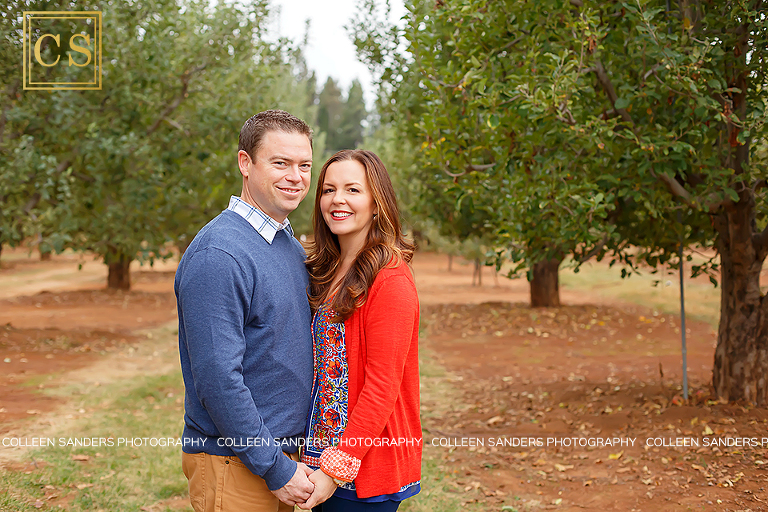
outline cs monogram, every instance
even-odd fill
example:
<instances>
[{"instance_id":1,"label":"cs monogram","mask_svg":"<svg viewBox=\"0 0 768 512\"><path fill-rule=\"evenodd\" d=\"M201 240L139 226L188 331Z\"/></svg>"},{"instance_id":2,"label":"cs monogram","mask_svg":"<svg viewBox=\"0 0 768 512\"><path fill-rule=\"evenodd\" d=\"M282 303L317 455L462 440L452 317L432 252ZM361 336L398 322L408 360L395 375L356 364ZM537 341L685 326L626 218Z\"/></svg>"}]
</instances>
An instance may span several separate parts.
<instances>
[{"instance_id":1,"label":"cs monogram","mask_svg":"<svg viewBox=\"0 0 768 512\"><path fill-rule=\"evenodd\" d=\"M24 51L23 73L25 90L98 90L102 89L101 76L101 20L101 11L71 12L26 11L23 13Z\"/></svg>"}]
</instances>

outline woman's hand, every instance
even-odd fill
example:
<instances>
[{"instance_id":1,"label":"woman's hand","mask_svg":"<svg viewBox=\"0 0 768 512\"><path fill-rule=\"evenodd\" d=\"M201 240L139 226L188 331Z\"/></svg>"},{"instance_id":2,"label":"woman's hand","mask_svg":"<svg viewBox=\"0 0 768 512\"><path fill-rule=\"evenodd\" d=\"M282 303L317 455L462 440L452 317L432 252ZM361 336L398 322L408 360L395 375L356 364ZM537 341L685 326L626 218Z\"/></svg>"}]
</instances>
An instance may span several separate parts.
<instances>
[{"instance_id":1,"label":"woman's hand","mask_svg":"<svg viewBox=\"0 0 768 512\"><path fill-rule=\"evenodd\" d=\"M315 485L314 490L309 498L305 503L296 505L300 508L306 510L310 510L314 507L322 503L332 496L336 490L337 486L333 479L322 471L323 470L318 469L309 476L309 480Z\"/></svg>"}]
</instances>

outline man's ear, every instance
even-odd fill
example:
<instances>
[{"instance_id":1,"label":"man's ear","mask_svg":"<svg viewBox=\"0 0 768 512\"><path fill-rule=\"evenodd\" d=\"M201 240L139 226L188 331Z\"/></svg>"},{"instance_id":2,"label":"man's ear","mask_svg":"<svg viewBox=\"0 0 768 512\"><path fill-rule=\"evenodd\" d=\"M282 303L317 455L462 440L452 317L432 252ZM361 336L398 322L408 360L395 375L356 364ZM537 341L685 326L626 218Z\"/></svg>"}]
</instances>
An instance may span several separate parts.
<instances>
[{"instance_id":1,"label":"man's ear","mask_svg":"<svg viewBox=\"0 0 768 512\"><path fill-rule=\"evenodd\" d=\"M238 161L239 169L243 177L248 178L250 165L252 161L249 154L243 150L238 150Z\"/></svg>"}]
</instances>

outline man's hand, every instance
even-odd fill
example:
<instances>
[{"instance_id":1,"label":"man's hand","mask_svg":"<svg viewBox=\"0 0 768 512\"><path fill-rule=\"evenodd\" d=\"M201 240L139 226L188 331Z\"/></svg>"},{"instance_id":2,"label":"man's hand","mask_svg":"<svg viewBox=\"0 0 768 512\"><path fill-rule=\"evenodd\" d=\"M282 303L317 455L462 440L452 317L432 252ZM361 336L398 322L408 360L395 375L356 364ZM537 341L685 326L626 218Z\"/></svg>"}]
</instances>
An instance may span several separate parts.
<instances>
[{"instance_id":1,"label":"man's hand","mask_svg":"<svg viewBox=\"0 0 768 512\"><path fill-rule=\"evenodd\" d=\"M298 504L299 508L307 510L310 510L314 507L324 502L333 495L337 488L336 484L331 477L324 473L322 470L318 469L309 476L309 480L314 484L314 490L310 498L303 504Z\"/></svg>"},{"instance_id":2,"label":"man's hand","mask_svg":"<svg viewBox=\"0 0 768 512\"><path fill-rule=\"evenodd\" d=\"M312 475L313 471L303 463L298 462L296 471L291 479L282 487L271 492L282 502L290 506L294 506L298 504L302 504L308 500L316 487L307 476Z\"/></svg>"}]
</instances>

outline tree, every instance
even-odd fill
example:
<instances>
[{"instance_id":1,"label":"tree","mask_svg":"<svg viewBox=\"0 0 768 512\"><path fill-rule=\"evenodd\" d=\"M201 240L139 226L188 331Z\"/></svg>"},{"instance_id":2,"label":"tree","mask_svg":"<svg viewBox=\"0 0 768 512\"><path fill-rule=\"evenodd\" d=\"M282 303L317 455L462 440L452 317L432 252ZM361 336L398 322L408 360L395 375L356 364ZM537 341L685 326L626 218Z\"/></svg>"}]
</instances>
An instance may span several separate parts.
<instances>
[{"instance_id":1,"label":"tree","mask_svg":"<svg viewBox=\"0 0 768 512\"><path fill-rule=\"evenodd\" d=\"M423 179L440 184L452 179L461 190L451 196L457 206L465 195L502 214L492 220L500 253L533 265L564 252L580 262L597 255L635 270L638 264L679 266L679 244L716 248L720 259L693 268L694 273L719 271L723 290L720 325L713 374L713 386L720 397L768 405L768 302L760 293L759 274L768 251L768 231L765 224L766 157L758 148L766 142L768 34L764 2L674 2L643 0L632 2L543 1L536 4L463 0L413 4L403 35L410 57L388 58L396 46L388 31L374 25L358 40L362 54L389 60L388 73L381 73L392 122L422 148L420 161L432 169ZM401 90L421 90L420 122L409 121L407 102Z\"/></svg>"},{"instance_id":2,"label":"tree","mask_svg":"<svg viewBox=\"0 0 768 512\"><path fill-rule=\"evenodd\" d=\"M44 2L26 2L19 1L7 3L0 13L5 22L0 25L0 77L0 145L0 252L4 244L16 247L23 239L40 234L47 221L56 217L50 206L69 194L66 177L56 167L55 162L35 154L32 144L33 140L18 129L18 106L22 97L22 82L17 61L22 53L22 43L13 22L22 10L43 10ZM49 238L47 242L61 248L64 237ZM33 184L35 174L42 177L37 185ZM28 172L16 172L15 169L28 169Z\"/></svg>"},{"instance_id":3,"label":"tree","mask_svg":"<svg viewBox=\"0 0 768 512\"><path fill-rule=\"evenodd\" d=\"M318 97L318 114L317 125L319 130L327 134L326 142L329 152L334 153L341 149L345 149L341 144L340 140L344 107L344 103L340 89L333 78L328 77Z\"/></svg>"},{"instance_id":4,"label":"tree","mask_svg":"<svg viewBox=\"0 0 768 512\"><path fill-rule=\"evenodd\" d=\"M363 122L368 116L364 102L362 86L358 80L353 80L348 91L346 98L342 97L342 92L333 78L329 77L318 97L318 129L327 134L326 142L330 155L342 149L354 149L363 141Z\"/></svg>"},{"instance_id":5,"label":"tree","mask_svg":"<svg viewBox=\"0 0 768 512\"><path fill-rule=\"evenodd\" d=\"M338 147L343 148L353 149L359 146L363 141L363 123L367 117L367 113L364 99L362 86L358 80L353 80L348 91L342 114Z\"/></svg>"},{"instance_id":6,"label":"tree","mask_svg":"<svg viewBox=\"0 0 768 512\"><path fill-rule=\"evenodd\" d=\"M223 208L230 193L237 192L240 181L235 159L238 132L244 119L264 108L284 107L300 115L311 111L305 86L296 80L295 67L300 51L282 40L270 45L259 38L267 13L265 1L253 3L248 9L232 4L189 1L157 0L136 4L113 2L103 21L103 91L57 91L51 94L26 91L4 108L8 121L0 154L10 163L0 171L0 183L10 199L2 207L0 219L17 218L23 227L12 232L2 226L4 239L29 235L36 221L26 205L31 202L48 214L45 235L58 241L57 251L65 247L96 253L109 266L108 287L125 289L130 287L129 264L136 258L147 261L171 255L170 243L184 247L201 225ZM85 10L88 6L84 3L68 2L57 10ZM19 36L18 20L13 16L14 27L5 33L7 39ZM22 146L24 158L9 159Z\"/></svg>"},{"instance_id":7,"label":"tree","mask_svg":"<svg viewBox=\"0 0 768 512\"><path fill-rule=\"evenodd\" d=\"M589 198L590 186L574 183L568 191L562 187L555 168L574 167L580 165L558 131L528 122L528 111L506 100L488 113L493 93L489 91L507 72L508 63L501 59L484 67L482 80L472 68L477 48L504 48L509 44L506 24L489 25L480 20L459 36L464 28L454 14L442 16L442 9L434 13L433 4L425 2L413 5L404 36L412 61L392 53L402 44L391 41L397 34L375 22L375 4L368 3L369 17L358 20L356 38L361 54L374 65L374 72L382 77L383 99L380 104L391 122L421 150L413 179L425 183L425 190L433 192L421 195L420 208L440 229L444 236L454 237L466 248L465 238L481 231L487 250L486 259L496 256L497 268L506 259L517 263L510 276L527 268L533 306L559 306L557 267L574 246L596 239L597 233L580 222L576 213L593 216L605 206ZM562 232L564 237L541 236L545 226L553 232ZM483 218L462 219L476 210L484 210ZM456 229L459 224L467 225L469 229ZM532 23L540 22L534 12Z\"/></svg>"}]
</instances>

